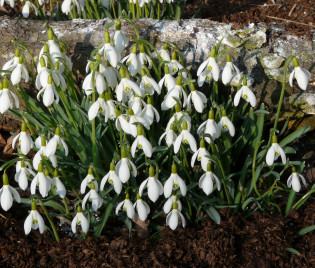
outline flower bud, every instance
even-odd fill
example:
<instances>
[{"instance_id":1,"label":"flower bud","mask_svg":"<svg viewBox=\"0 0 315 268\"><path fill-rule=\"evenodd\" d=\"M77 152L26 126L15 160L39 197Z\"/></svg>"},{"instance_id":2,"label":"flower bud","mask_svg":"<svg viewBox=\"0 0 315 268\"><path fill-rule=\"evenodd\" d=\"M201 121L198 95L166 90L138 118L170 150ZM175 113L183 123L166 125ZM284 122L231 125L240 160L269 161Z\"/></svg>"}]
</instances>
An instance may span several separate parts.
<instances>
[{"instance_id":1,"label":"flower bud","mask_svg":"<svg viewBox=\"0 0 315 268\"><path fill-rule=\"evenodd\" d=\"M227 52L226 57L227 62L232 62L231 57L229 53L228 54Z\"/></svg>"},{"instance_id":2,"label":"flower bud","mask_svg":"<svg viewBox=\"0 0 315 268\"><path fill-rule=\"evenodd\" d=\"M117 31L121 30L121 22L119 18L116 22L116 29Z\"/></svg>"},{"instance_id":3,"label":"flower bud","mask_svg":"<svg viewBox=\"0 0 315 268\"><path fill-rule=\"evenodd\" d=\"M36 202L33 198L31 205L31 210L37 210L37 207Z\"/></svg>"},{"instance_id":4,"label":"flower bud","mask_svg":"<svg viewBox=\"0 0 315 268\"><path fill-rule=\"evenodd\" d=\"M8 88L8 80L6 76L5 76L3 80L3 88L6 89Z\"/></svg>"},{"instance_id":5,"label":"flower bud","mask_svg":"<svg viewBox=\"0 0 315 268\"><path fill-rule=\"evenodd\" d=\"M20 53L20 52L19 48L16 48L15 53L15 57L19 57Z\"/></svg>"},{"instance_id":6,"label":"flower bud","mask_svg":"<svg viewBox=\"0 0 315 268\"><path fill-rule=\"evenodd\" d=\"M111 171L115 171L115 163L112 161L110 164L110 169Z\"/></svg>"},{"instance_id":7,"label":"flower bud","mask_svg":"<svg viewBox=\"0 0 315 268\"><path fill-rule=\"evenodd\" d=\"M183 130L187 130L188 129L188 125L185 119L183 122Z\"/></svg>"},{"instance_id":8,"label":"flower bud","mask_svg":"<svg viewBox=\"0 0 315 268\"><path fill-rule=\"evenodd\" d=\"M213 47L210 53L210 57L213 57L214 58L216 54L216 47Z\"/></svg>"},{"instance_id":9,"label":"flower bud","mask_svg":"<svg viewBox=\"0 0 315 268\"><path fill-rule=\"evenodd\" d=\"M177 173L177 168L174 162L173 161L172 168L172 173L175 174Z\"/></svg>"},{"instance_id":10,"label":"flower bud","mask_svg":"<svg viewBox=\"0 0 315 268\"><path fill-rule=\"evenodd\" d=\"M54 176L55 178L59 177L58 174L58 173L57 169L55 169L53 174L53 178Z\"/></svg>"},{"instance_id":11,"label":"flower bud","mask_svg":"<svg viewBox=\"0 0 315 268\"><path fill-rule=\"evenodd\" d=\"M300 66L298 60L297 61L296 57L293 57L292 61L294 65L294 67L299 67Z\"/></svg>"},{"instance_id":12,"label":"flower bud","mask_svg":"<svg viewBox=\"0 0 315 268\"><path fill-rule=\"evenodd\" d=\"M38 166L38 172L40 173L41 172L42 174L43 170L43 165L41 160Z\"/></svg>"},{"instance_id":13,"label":"flower bud","mask_svg":"<svg viewBox=\"0 0 315 268\"><path fill-rule=\"evenodd\" d=\"M3 176L3 185L9 185L8 177L6 173L4 173Z\"/></svg>"},{"instance_id":14,"label":"flower bud","mask_svg":"<svg viewBox=\"0 0 315 268\"><path fill-rule=\"evenodd\" d=\"M48 40L53 40L54 34L52 29L50 27L48 30Z\"/></svg>"},{"instance_id":15,"label":"flower bud","mask_svg":"<svg viewBox=\"0 0 315 268\"><path fill-rule=\"evenodd\" d=\"M149 177L154 177L155 173L154 167L151 165L150 164L149 173Z\"/></svg>"},{"instance_id":16,"label":"flower bud","mask_svg":"<svg viewBox=\"0 0 315 268\"><path fill-rule=\"evenodd\" d=\"M92 167L89 167L88 172L89 175L93 175L93 171Z\"/></svg>"},{"instance_id":17,"label":"flower bud","mask_svg":"<svg viewBox=\"0 0 315 268\"><path fill-rule=\"evenodd\" d=\"M214 118L214 112L212 108L211 109L209 112L208 119L213 120Z\"/></svg>"},{"instance_id":18,"label":"flower bud","mask_svg":"<svg viewBox=\"0 0 315 268\"><path fill-rule=\"evenodd\" d=\"M176 60L176 53L177 52L173 51L171 56L172 58L172 60Z\"/></svg>"},{"instance_id":19,"label":"flower bud","mask_svg":"<svg viewBox=\"0 0 315 268\"><path fill-rule=\"evenodd\" d=\"M109 29L106 29L104 35L105 44L106 43L110 43L110 36L108 30Z\"/></svg>"},{"instance_id":20,"label":"flower bud","mask_svg":"<svg viewBox=\"0 0 315 268\"><path fill-rule=\"evenodd\" d=\"M124 68L120 68L120 75L122 79L125 78L126 78L126 74Z\"/></svg>"},{"instance_id":21,"label":"flower bud","mask_svg":"<svg viewBox=\"0 0 315 268\"><path fill-rule=\"evenodd\" d=\"M169 68L167 64L166 66L165 64L164 69L165 74L170 74Z\"/></svg>"},{"instance_id":22,"label":"flower bud","mask_svg":"<svg viewBox=\"0 0 315 268\"><path fill-rule=\"evenodd\" d=\"M172 208L177 210L178 209L178 205L177 202L174 202L172 206Z\"/></svg>"},{"instance_id":23,"label":"flower bud","mask_svg":"<svg viewBox=\"0 0 315 268\"><path fill-rule=\"evenodd\" d=\"M182 82L182 77L183 76L179 75L176 80L176 85L181 86Z\"/></svg>"},{"instance_id":24,"label":"flower bud","mask_svg":"<svg viewBox=\"0 0 315 268\"><path fill-rule=\"evenodd\" d=\"M277 136L274 134L273 133L272 139L272 143L278 143L277 140Z\"/></svg>"}]
</instances>

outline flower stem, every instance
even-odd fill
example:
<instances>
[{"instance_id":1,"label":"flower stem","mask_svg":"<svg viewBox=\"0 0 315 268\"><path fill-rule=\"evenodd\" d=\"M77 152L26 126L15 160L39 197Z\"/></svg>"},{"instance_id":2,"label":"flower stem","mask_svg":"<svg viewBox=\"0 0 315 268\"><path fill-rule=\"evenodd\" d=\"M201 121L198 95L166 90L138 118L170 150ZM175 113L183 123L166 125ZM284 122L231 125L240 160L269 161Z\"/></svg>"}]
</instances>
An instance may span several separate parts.
<instances>
[{"instance_id":1,"label":"flower stem","mask_svg":"<svg viewBox=\"0 0 315 268\"><path fill-rule=\"evenodd\" d=\"M110 0L113 12L114 18L117 19L117 17L114 4L113 0Z\"/></svg>"},{"instance_id":2,"label":"flower stem","mask_svg":"<svg viewBox=\"0 0 315 268\"><path fill-rule=\"evenodd\" d=\"M158 3L158 7L157 14L157 19L160 20L160 8L161 10L160 5L161 5L159 1Z\"/></svg>"},{"instance_id":3,"label":"flower stem","mask_svg":"<svg viewBox=\"0 0 315 268\"><path fill-rule=\"evenodd\" d=\"M57 230L54 223L53 222L50 216L49 215L47 210L40 197L38 196L37 195L37 199L39 203L42 208L44 213L48 220L53 230L54 235L57 242L61 241L60 240L59 236L57 232Z\"/></svg>"},{"instance_id":4,"label":"flower stem","mask_svg":"<svg viewBox=\"0 0 315 268\"><path fill-rule=\"evenodd\" d=\"M66 213L65 217L66 215L66 218L70 218L70 213L67 201L66 196L65 198L64 196L63 201L65 207Z\"/></svg>"}]
</instances>

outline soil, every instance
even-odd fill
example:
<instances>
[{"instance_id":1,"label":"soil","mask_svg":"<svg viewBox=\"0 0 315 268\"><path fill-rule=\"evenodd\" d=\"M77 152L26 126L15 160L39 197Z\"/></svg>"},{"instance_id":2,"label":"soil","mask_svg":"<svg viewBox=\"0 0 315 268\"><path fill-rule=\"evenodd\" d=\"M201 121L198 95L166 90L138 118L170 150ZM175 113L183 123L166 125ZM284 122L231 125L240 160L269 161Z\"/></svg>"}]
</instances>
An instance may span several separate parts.
<instances>
[{"instance_id":1,"label":"soil","mask_svg":"<svg viewBox=\"0 0 315 268\"><path fill-rule=\"evenodd\" d=\"M130 239L127 230L114 224L107 224L112 229L107 229L98 240L94 241L92 237L82 240L61 232L61 239L59 243L55 242L47 230L42 236L36 231L32 231L30 235L25 236L23 228L24 221L27 215L27 209L23 209L17 205L7 213L0 214L0 267L129 267L167 267L171 266L178 267L297 267L315 267L315 232L310 232L301 236L296 235L298 231L315 223L315 203L310 203L302 210L289 213L289 217L275 216L265 213L255 212L250 219L246 219L240 214L234 214L228 209L219 210L223 221L218 225L212 221L206 221L195 227L179 228L175 231L171 231L168 227L163 227L160 232L151 234L150 239L139 239L134 231ZM288 252L286 248L293 248L298 251L300 255Z\"/></svg>"}]
</instances>

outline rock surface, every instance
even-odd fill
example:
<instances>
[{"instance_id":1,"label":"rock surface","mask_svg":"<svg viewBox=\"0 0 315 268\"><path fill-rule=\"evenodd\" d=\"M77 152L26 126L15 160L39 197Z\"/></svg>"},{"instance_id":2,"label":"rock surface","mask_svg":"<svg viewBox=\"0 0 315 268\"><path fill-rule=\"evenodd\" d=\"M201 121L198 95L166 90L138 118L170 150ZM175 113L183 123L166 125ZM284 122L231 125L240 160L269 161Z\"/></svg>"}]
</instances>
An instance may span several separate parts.
<instances>
[{"instance_id":1,"label":"rock surface","mask_svg":"<svg viewBox=\"0 0 315 268\"><path fill-rule=\"evenodd\" d=\"M221 49L227 49L231 54L235 64L239 67L241 71L253 78L255 82L253 87L260 102L265 102L270 109L277 107L281 86L279 82L270 79L282 80L282 68L285 58L292 54L297 57L301 65L312 73L312 78L306 92L302 92L299 88L287 86L286 93L287 108L286 115L292 115L291 109L296 113L300 106L305 107L300 110L303 114L314 114L314 104L312 109L306 109L304 103L312 103L315 96L314 64L315 60L314 45L314 40L309 40L305 38L298 38L293 36L283 28L279 28L278 25L267 25L262 23L255 26L251 25L243 30L231 30L231 25L201 19L174 21L158 21L150 19L134 20L142 39L151 40L159 49L165 40L174 42L182 52L187 66L191 65L194 76L197 68L207 57L211 49L215 45L223 38ZM69 46L72 60L77 71L84 75L85 65L91 51L103 41L104 27L112 20L78 20L58 22L48 22L18 19L10 19L3 16L0 20L0 67L14 55L15 46L10 40L17 40L24 43L28 46L36 61L38 60L38 53L46 38L46 25L52 27L56 35ZM122 30L131 39L136 37L133 27L128 22L123 22ZM222 69L225 64L225 57L220 57L219 64ZM293 94L299 94L299 98L289 98ZM290 63L289 72L294 68ZM302 104L297 103L301 100Z\"/></svg>"}]
</instances>

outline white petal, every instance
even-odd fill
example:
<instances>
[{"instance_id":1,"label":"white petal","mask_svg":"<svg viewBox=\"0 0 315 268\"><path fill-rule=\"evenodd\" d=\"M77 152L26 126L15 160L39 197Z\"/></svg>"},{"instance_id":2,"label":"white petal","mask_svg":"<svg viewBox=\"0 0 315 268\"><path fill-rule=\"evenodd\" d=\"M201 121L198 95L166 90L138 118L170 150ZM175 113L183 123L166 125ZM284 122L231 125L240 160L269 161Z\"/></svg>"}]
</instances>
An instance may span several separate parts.
<instances>
[{"instance_id":1,"label":"white petal","mask_svg":"<svg viewBox=\"0 0 315 268\"><path fill-rule=\"evenodd\" d=\"M174 183L172 174L165 183L164 188L164 194L165 198L167 198L171 196L173 188L173 183Z\"/></svg>"},{"instance_id":2,"label":"white petal","mask_svg":"<svg viewBox=\"0 0 315 268\"><path fill-rule=\"evenodd\" d=\"M32 219L32 213L30 213L27 217L24 223L24 230L26 235L27 235L31 232L32 226L33 217Z\"/></svg>"},{"instance_id":3,"label":"white petal","mask_svg":"<svg viewBox=\"0 0 315 268\"><path fill-rule=\"evenodd\" d=\"M270 167L274 162L275 154L275 150L273 146L271 146L268 151L266 157L266 162Z\"/></svg>"}]
</instances>

